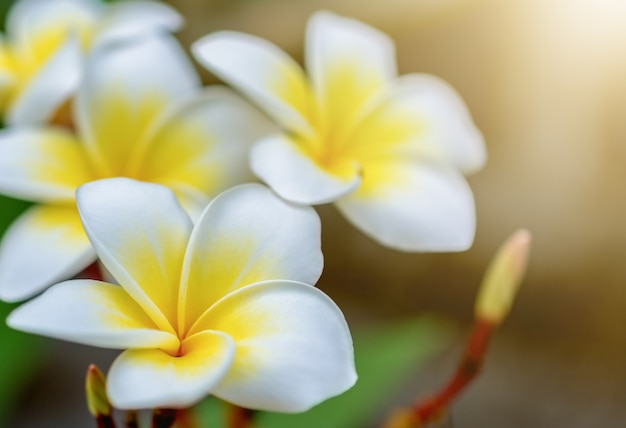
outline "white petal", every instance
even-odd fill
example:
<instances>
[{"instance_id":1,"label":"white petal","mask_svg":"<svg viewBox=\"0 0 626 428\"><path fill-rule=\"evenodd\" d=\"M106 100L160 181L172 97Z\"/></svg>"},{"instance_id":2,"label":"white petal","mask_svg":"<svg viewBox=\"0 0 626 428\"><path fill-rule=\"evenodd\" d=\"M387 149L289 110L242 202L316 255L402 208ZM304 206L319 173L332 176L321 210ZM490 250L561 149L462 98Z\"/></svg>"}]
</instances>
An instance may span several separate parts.
<instances>
[{"instance_id":1,"label":"white petal","mask_svg":"<svg viewBox=\"0 0 626 428\"><path fill-rule=\"evenodd\" d=\"M17 81L17 77L15 73L15 67L12 49L9 42L6 39L5 35L0 34L0 107L4 109L11 90L13 86Z\"/></svg>"},{"instance_id":2,"label":"white petal","mask_svg":"<svg viewBox=\"0 0 626 428\"><path fill-rule=\"evenodd\" d=\"M263 280L276 279L289 279L314 284L322 273L323 257L321 252L320 219L312 208L293 205L282 200L265 187L257 184L240 185L223 193L213 200L195 227L189 242L182 274L179 323L187 329L213 303L235 289Z\"/></svg>"},{"instance_id":3,"label":"white petal","mask_svg":"<svg viewBox=\"0 0 626 428\"><path fill-rule=\"evenodd\" d=\"M382 89L396 76L395 51L392 40L385 34L354 19L340 17L329 12L318 12L310 18L307 28L306 43L307 66L315 92L322 109L325 125L332 133L342 135L351 128L369 99Z\"/></svg>"},{"instance_id":4,"label":"white petal","mask_svg":"<svg viewBox=\"0 0 626 428\"><path fill-rule=\"evenodd\" d=\"M434 76L422 74L413 74L400 77L394 88L394 92L385 104L367 120L379 121L381 116L404 118L405 122L412 120L417 124L418 132L413 135L408 135L410 142L419 150L440 160L450 163L465 173L474 172L482 168L486 160L486 151L482 135L474 124L466 106L456 91L446 82Z\"/></svg>"},{"instance_id":5,"label":"white petal","mask_svg":"<svg viewBox=\"0 0 626 428\"><path fill-rule=\"evenodd\" d=\"M155 347L177 350L180 343L175 335L158 330L149 318L120 286L89 280L73 280L54 285L41 295L24 304L10 314L7 322L11 327L23 331L88 345L117 349Z\"/></svg>"},{"instance_id":6,"label":"white petal","mask_svg":"<svg viewBox=\"0 0 626 428\"><path fill-rule=\"evenodd\" d=\"M467 249L472 243L475 230L475 214L472 194L463 176L445 164L441 164L409 159L390 159L364 165L364 183L356 192L337 201L338 208L354 225L381 244L402 251L459 251Z\"/></svg>"},{"instance_id":7,"label":"white petal","mask_svg":"<svg viewBox=\"0 0 626 428\"><path fill-rule=\"evenodd\" d=\"M46 122L61 105L65 101L74 93L80 82L82 70L82 55L80 46L76 37L70 37L46 63L18 96L7 112L6 117L7 123L11 125L22 125Z\"/></svg>"},{"instance_id":8,"label":"white petal","mask_svg":"<svg viewBox=\"0 0 626 428\"><path fill-rule=\"evenodd\" d=\"M257 143L252 149L250 157L251 167L254 173L285 199L298 203L307 204L321 204L333 201L351 192L358 187L360 180L358 166L353 162L343 163L341 170L331 172L322 168L303 150L297 146L301 143L283 134L278 134L266 138Z\"/></svg>"},{"instance_id":9,"label":"white petal","mask_svg":"<svg viewBox=\"0 0 626 428\"><path fill-rule=\"evenodd\" d=\"M175 194L180 204L186 212L194 225L198 221L203 212L208 205L211 199L204 194L193 187L180 184L172 184L174 185L168 186Z\"/></svg>"},{"instance_id":10,"label":"white petal","mask_svg":"<svg viewBox=\"0 0 626 428\"><path fill-rule=\"evenodd\" d=\"M313 99L307 80L300 66L284 52L274 45L258 37L234 32L217 32L201 38L192 45L192 53L199 62L222 79L238 89L253 100L281 125L291 131L306 135L313 135L310 123L314 113Z\"/></svg>"},{"instance_id":11,"label":"white petal","mask_svg":"<svg viewBox=\"0 0 626 428\"><path fill-rule=\"evenodd\" d=\"M183 26L183 18L178 12L168 5L154 1L126 1L108 5L101 18L92 48L94 49L104 44L119 41L126 41L135 37L163 31L176 32Z\"/></svg>"},{"instance_id":12,"label":"white petal","mask_svg":"<svg viewBox=\"0 0 626 428\"><path fill-rule=\"evenodd\" d=\"M95 254L83 230L75 206L34 206L29 209L10 226L0 244L0 299L7 301L19 301L33 296L52 284L76 275L95 260Z\"/></svg>"},{"instance_id":13,"label":"white petal","mask_svg":"<svg viewBox=\"0 0 626 428\"><path fill-rule=\"evenodd\" d=\"M226 88L212 87L182 103L161 121L161 126L154 128L147 138L148 143L141 158L141 164L137 175L146 181L155 182L171 187L185 186L194 188L206 196L214 196L219 192L236 184L252 181L252 175L248 167L248 151L253 142L266 135L274 129L269 121L247 103Z\"/></svg>"},{"instance_id":14,"label":"white petal","mask_svg":"<svg viewBox=\"0 0 626 428\"><path fill-rule=\"evenodd\" d=\"M0 99L4 99L5 95L6 92L9 88L14 82L15 78L14 76L10 71L6 70L0 70L0 95Z\"/></svg>"},{"instance_id":15,"label":"white petal","mask_svg":"<svg viewBox=\"0 0 626 428\"><path fill-rule=\"evenodd\" d=\"M146 132L172 104L193 94L199 86L198 77L180 45L173 37L164 35L145 38L96 50L89 59L86 65L85 78L77 96L74 112L80 134L102 173L108 175L130 175L127 170L132 166L134 153L142 151Z\"/></svg>"},{"instance_id":16,"label":"white petal","mask_svg":"<svg viewBox=\"0 0 626 428\"><path fill-rule=\"evenodd\" d=\"M60 128L45 128L13 127L0 131L0 189L3 193L19 198L38 202L61 201L73 203L75 190L80 185L94 178L90 170L87 157L79 143L71 133Z\"/></svg>"},{"instance_id":17,"label":"white petal","mask_svg":"<svg viewBox=\"0 0 626 428\"><path fill-rule=\"evenodd\" d=\"M101 12L103 6L99 1L93 0L20 0L15 3L8 12L7 17L7 32L12 40L27 41L32 33L40 31L43 28L60 23L67 23L68 28L72 27L71 22L75 23L89 21L94 21Z\"/></svg>"},{"instance_id":18,"label":"white petal","mask_svg":"<svg viewBox=\"0 0 626 428\"><path fill-rule=\"evenodd\" d=\"M325 294L313 287L291 281L271 281L246 287L229 295L211 308L205 325L228 334L234 339L237 348L232 368L212 393L218 397L243 407L263 410L285 412L301 412L350 388L356 381L352 341L348 327L340 310Z\"/></svg>"},{"instance_id":19,"label":"white petal","mask_svg":"<svg viewBox=\"0 0 626 428\"><path fill-rule=\"evenodd\" d=\"M158 185L122 178L114 178L92 182L80 187L77 192L77 203L84 227L99 257L114 277L162 330L168 330L175 326L179 281L184 252L193 225L170 190Z\"/></svg>"},{"instance_id":20,"label":"white petal","mask_svg":"<svg viewBox=\"0 0 626 428\"><path fill-rule=\"evenodd\" d=\"M231 338L221 332L203 332L185 340L182 349L183 355L173 356L158 349L130 350L123 353L115 360L108 374L107 391L110 400L114 407L121 409L156 408L187 408L206 396L214 385L221 379L232 363L235 347Z\"/></svg>"}]
</instances>

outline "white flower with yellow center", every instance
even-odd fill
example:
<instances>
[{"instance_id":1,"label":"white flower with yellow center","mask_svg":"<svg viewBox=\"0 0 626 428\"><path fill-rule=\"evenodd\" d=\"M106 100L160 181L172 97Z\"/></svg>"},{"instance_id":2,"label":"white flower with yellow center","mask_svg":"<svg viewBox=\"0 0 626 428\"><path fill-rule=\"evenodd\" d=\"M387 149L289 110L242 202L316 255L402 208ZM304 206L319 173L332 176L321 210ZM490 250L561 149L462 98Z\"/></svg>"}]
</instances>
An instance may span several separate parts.
<instances>
[{"instance_id":1,"label":"white flower with yellow center","mask_svg":"<svg viewBox=\"0 0 626 428\"><path fill-rule=\"evenodd\" d=\"M59 283L13 312L6 322L15 329L95 346L126 349L113 364L108 374L107 391L111 403L119 409L187 407L209 394L247 408L284 412L300 412L351 387L356 380L351 337L342 313L328 296L312 286L321 275L323 260L320 248L320 222L314 210L285 202L259 184L241 185L220 195L210 203L195 226L169 190L158 185L116 177L87 184L78 190L77 205L84 225L97 254L121 286L90 280L76 280Z\"/></svg>"},{"instance_id":2,"label":"white flower with yellow center","mask_svg":"<svg viewBox=\"0 0 626 428\"><path fill-rule=\"evenodd\" d=\"M254 172L284 198L298 203L311 204L335 202L339 210L362 231L387 246L406 251L463 250L472 244L475 228L473 196L461 172L472 172L482 167L486 157L482 136L475 127L463 102L451 87L435 77L419 74L396 77L393 43L387 36L357 21L339 17L327 12L319 12L309 20L306 37L306 61L310 82L298 64L276 46L254 36L231 32L220 32L206 36L195 43L193 49L196 58L210 70L246 94L267 112L285 131L257 142L251 154L251 165Z\"/></svg>"},{"instance_id":3,"label":"white flower with yellow center","mask_svg":"<svg viewBox=\"0 0 626 428\"><path fill-rule=\"evenodd\" d=\"M175 31L181 27L182 19L178 13L165 4L149 1L131 1L107 4L99 0L20 0L9 11L6 24L7 33L0 41L0 107L4 112L6 122L10 124L26 124L48 121L55 112L74 92L78 86L82 73L82 61L83 53L115 41L131 40L136 37L159 31Z\"/></svg>"},{"instance_id":4,"label":"white flower with yellow center","mask_svg":"<svg viewBox=\"0 0 626 428\"><path fill-rule=\"evenodd\" d=\"M165 185L173 189L187 210L198 212L206 206L207 198L230 186L249 180L251 175L247 167L248 150L251 143L269 132L267 121L249 105L226 89L218 87L201 90L198 77L181 47L172 37L164 35L146 38L97 50L87 61L84 80L73 104L75 131L49 126L15 127L0 132L0 193L35 202L8 230L0 246L0 298L7 301L23 300L39 292L49 285L77 274L97 258L83 230L75 206L75 189L82 184L101 178L122 176Z\"/></svg>"}]
</instances>

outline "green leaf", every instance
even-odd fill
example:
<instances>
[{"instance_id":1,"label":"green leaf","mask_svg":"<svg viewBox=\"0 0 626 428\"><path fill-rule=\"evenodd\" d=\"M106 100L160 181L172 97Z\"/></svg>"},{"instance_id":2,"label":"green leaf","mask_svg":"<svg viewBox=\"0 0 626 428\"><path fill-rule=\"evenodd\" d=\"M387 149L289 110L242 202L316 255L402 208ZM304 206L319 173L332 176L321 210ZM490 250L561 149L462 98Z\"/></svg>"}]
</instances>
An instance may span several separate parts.
<instances>
[{"instance_id":1,"label":"green leaf","mask_svg":"<svg viewBox=\"0 0 626 428\"><path fill-rule=\"evenodd\" d=\"M196 426L199 428L215 428L226 427L226 404L212 396L210 396L197 405L193 410L193 417L196 421Z\"/></svg>"},{"instance_id":2,"label":"green leaf","mask_svg":"<svg viewBox=\"0 0 626 428\"><path fill-rule=\"evenodd\" d=\"M2 236L12 221L28 207L31 205L30 203L25 201L14 199L1 195L0 196L0 238Z\"/></svg>"},{"instance_id":3,"label":"green leaf","mask_svg":"<svg viewBox=\"0 0 626 428\"><path fill-rule=\"evenodd\" d=\"M331 399L305 413L291 415L265 412L258 413L256 427L261 428L349 428L367 426L370 421L381 414L388 403L388 397L393 394L406 378L420 370L428 360L449 346L457 331L449 322L430 316L425 316L420 318L399 322L393 322L360 329L353 334L356 364L359 380L353 388L342 395ZM223 407L218 406L218 400L212 398L198 405L198 417L203 423L199 426L205 428L226 426L215 421L223 421Z\"/></svg>"},{"instance_id":4,"label":"green leaf","mask_svg":"<svg viewBox=\"0 0 626 428\"><path fill-rule=\"evenodd\" d=\"M10 329L4 321L12 309L17 306L0 302L0 317L2 321L0 325L0 352L2 356L0 360L0 415L4 415L0 419L0 427L4 427L10 420L10 415L21 395L26 389L32 376L36 374L44 353L41 351L43 343L40 338Z\"/></svg>"},{"instance_id":5,"label":"green leaf","mask_svg":"<svg viewBox=\"0 0 626 428\"><path fill-rule=\"evenodd\" d=\"M28 385L30 378L36 373L42 354L41 349L42 343L40 338L15 331L6 326L5 319L11 311L17 305L0 302L0 416L0 427L4 427L9 421L10 412L14 407L20 395ZM0 196L0 236L2 236L12 221L31 204L26 202Z\"/></svg>"}]
</instances>

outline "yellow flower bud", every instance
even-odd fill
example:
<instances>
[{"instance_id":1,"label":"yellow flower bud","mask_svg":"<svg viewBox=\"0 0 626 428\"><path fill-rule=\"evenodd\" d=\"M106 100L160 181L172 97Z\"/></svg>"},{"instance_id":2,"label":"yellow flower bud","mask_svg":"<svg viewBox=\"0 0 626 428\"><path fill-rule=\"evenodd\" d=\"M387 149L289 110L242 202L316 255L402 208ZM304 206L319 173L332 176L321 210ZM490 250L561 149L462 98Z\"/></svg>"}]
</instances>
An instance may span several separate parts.
<instances>
[{"instance_id":1,"label":"yellow flower bud","mask_svg":"<svg viewBox=\"0 0 626 428\"><path fill-rule=\"evenodd\" d=\"M508 314L514 298L520 285L526 269L531 240L531 234L526 230L519 230L510 237L501 247L490 263L484 276L483 281L476 300L475 311L476 317L496 325L501 323Z\"/></svg>"},{"instance_id":2,"label":"yellow flower bud","mask_svg":"<svg viewBox=\"0 0 626 428\"><path fill-rule=\"evenodd\" d=\"M86 379L86 391L87 403L89 411L93 416L97 418L101 416L109 416L113 412L106 393L106 381L104 376L100 370L93 364L88 367Z\"/></svg>"}]
</instances>

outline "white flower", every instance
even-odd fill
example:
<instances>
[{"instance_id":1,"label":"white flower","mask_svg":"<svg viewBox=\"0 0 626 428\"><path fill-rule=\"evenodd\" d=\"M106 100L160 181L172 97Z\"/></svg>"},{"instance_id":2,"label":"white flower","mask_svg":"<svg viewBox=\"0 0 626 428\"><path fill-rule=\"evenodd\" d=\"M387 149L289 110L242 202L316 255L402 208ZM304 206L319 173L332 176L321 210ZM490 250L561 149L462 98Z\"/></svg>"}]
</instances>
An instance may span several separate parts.
<instances>
[{"instance_id":1,"label":"white flower","mask_svg":"<svg viewBox=\"0 0 626 428\"><path fill-rule=\"evenodd\" d=\"M214 199L194 226L169 190L162 186L116 177L87 184L78 190L77 205L86 230L98 256L122 286L90 280L74 280L58 284L14 311L6 322L16 329L95 346L126 349L116 360L109 371L107 389L110 402L117 408L187 407L209 394L247 408L286 412L300 412L351 387L356 379L350 333L341 312L327 296L313 286L322 272L319 219L312 208L288 204L258 183L233 188Z\"/></svg>"},{"instance_id":2,"label":"white flower","mask_svg":"<svg viewBox=\"0 0 626 428\"><path fill-rule=\"evenodd\" d=\"M0 106L4 111L6 123L20 125L47 121L63 103L74 93L81 79L83 53L113 42L127 41L148 34L164 31L175 31L182 26L182 17L166 4L149 1L131 1L109 4L96 0L19 0L9 11L6 24L7 34L0 41Z\"/></svg>"},{"instance_id":3,"label":"white flower","mask_svg":"<svg viewBox=\"0 0 626 428\"><path fill-rule=\"evenodd\" d=\"M228 187L249 180L247 157L250 143L269 132L266 120L245 102L224 88L217 87L201 90L199 79L181 47L170 35L144 38L95 51L87 61L84 80L73 104L75 131L49 126L14 127L0 132L0 193L37 202L11 226L0 245L0 298L7 301L23 300L41 291L49 285L77 274L95 260L95 254L82 228L75 206L75 190L81 184L102 178L124 176L165 185L173 189L190 213L202 211L211 196Z\"/></svg>"},{"instance_id":4,"label":"white flower","mask_svg":"<svg viewBox=\"0 0 626 428\"><path fill-rule=\"evenodd\" d=\"M283 127L284 132L258 142L251 154L251 165L254 172L285 199L306 204L335 202L340 211L361 230L383 244L405 251L437 250L464 250L472 244L475 228L475 214L472 194L461 172L472 172L482 167L486 156L481 134L475 127L464 104L451 87L435 77L419 74L396 77L393 44L387 36L357 21L339 17L327 12L319 12L311 18L307 28L306 61L310 82L296 62L275 46L259 38L234 32L221 32L206 36L194 44L193 51L197 59L211 71L249 96Z\"/></svg>"}]
</instances>

